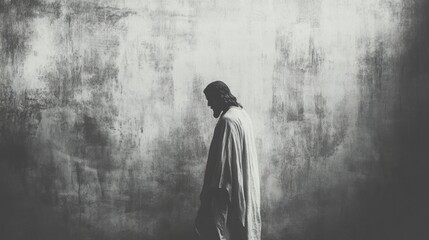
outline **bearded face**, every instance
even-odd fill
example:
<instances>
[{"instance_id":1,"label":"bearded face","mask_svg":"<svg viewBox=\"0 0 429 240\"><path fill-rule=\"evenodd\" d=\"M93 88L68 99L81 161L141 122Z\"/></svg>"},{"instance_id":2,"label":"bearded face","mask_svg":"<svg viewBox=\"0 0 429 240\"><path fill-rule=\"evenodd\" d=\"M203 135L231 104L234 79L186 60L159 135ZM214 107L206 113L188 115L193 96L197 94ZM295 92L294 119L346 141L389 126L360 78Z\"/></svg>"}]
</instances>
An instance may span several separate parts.
<instances>
[{"instance_id":1,"label":"bearded face","mask_svg":"<svg viewBox=\"0 0 429 240\"><path fill-rule=\"evenodd\" d=\"M220 115L223 109L220 99L214 96L208 95L206 95L206 98L208 102L208 106L212 109L214 118L218 118Z\"/></svg>"}]
</instances>

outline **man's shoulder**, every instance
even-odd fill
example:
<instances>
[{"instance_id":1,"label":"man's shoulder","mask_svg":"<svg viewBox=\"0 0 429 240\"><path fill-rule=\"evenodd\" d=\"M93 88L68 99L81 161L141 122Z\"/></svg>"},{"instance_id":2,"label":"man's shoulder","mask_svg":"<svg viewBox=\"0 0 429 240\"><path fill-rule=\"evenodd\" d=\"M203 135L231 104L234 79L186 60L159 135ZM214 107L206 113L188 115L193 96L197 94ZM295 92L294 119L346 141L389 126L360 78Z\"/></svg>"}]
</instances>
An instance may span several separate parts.
<instances>
[{"instance_id":1,"label":"man's shoulder","mask_svg":"<svg viewBox=\"0 0 429 240\"><path fill-rule=\"evenodd\" d=\"M228 122L233 121L237 121L243 115L244 109L237 107L231 107L226 113L221 116L220 120Z\"/></svg>"},{"instance_id":2,"label":"man's shoulder","mask_svg":"<svg viewBox=\"0 0 429 240\"><path fill-rule=\"evenodd\" d=\"M230 125L234 123L234 119L229 115L224 114L224 115L219 118L217 125L221 125L225 126L226 125Z\"/></svg>"},{"instance_id":3,"label":"man's shoulder","mask_svg":"<svg viewBox=\"0 0 429 240\"><path fill-rule=\"evenodd\" d=\"M224 114L219 118L219 122L222 124L226 124L228 125L233 124L231 125L236 125L244 121L248 118L247 115L247 114L243 108L236 107L232 107Z\"/></svg>"}]
</instances>

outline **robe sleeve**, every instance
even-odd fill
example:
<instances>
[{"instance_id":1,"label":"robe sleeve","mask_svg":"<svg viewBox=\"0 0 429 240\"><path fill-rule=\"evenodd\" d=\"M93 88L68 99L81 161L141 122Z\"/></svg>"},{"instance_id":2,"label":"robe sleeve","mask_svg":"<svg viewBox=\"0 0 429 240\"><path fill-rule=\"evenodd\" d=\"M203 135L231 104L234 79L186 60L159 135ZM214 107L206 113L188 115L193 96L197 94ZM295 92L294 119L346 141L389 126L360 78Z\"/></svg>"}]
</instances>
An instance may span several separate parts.
<instances>
[{"instance_id":1,"label":"robe sleeve","mask_svg":"<svg viewBox=\"0 0 429 240\"><path fill-rule=\"evenodd\" d=\"M228 197L231 202L232 178L232 168L231 161L235 154L234 147L232 141L233 136L231 125L232 124L223 119L220 119L216 127L213 141L214 147L210 153L211 154L210 159L213 163L211 185L212 188L216 188L225 189L228 193Z\"/></svg>"},{"instance_id":2,"label":"robe sleeve","mask_svg":"<svg viewBox=\"0 0 429 240\"><path fill-rule=\"evenodd\" d=\"M221 240L225 240L230 239L230 236L229 231L227 226L228 210L228 200L226 196L226 191L222 190L223 189L218 189L218 190L214 192L211 205L211 214L212 214L215 227L216 230L215 239Z\"/></svg>"}]
</instances>

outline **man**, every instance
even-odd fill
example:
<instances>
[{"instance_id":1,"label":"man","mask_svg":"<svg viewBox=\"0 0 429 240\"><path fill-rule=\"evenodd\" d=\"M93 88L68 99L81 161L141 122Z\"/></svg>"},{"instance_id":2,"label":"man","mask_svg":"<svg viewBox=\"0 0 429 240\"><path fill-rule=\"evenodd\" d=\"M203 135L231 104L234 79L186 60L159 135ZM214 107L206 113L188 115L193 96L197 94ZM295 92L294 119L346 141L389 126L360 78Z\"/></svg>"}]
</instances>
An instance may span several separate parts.
<instances>
[{"instance_id":1,"label":"man","mask_svg":"<svg viewBox=\"0 0 429 240\"><path fill-rule=\"evenodd\" d=\"M220 117L216 126L210 148L205 172L203 188L200 196L201 204L195 223L196 231L200 239L207 240L260 240L261 231L259 174L256 150L254 142L253 130L249 116L231 93L227 85L221 81L211 82L205 89L204 93L216 119Z\"/></svg>"}]
</instances>

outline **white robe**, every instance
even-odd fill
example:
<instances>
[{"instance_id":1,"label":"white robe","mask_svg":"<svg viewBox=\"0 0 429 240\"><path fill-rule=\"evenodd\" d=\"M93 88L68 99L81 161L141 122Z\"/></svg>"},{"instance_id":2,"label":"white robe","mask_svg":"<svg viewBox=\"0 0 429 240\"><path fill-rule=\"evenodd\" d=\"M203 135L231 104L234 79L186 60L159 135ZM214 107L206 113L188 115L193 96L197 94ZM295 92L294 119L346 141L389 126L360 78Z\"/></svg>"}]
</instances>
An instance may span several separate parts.
<instances>
[{"instance_id":1,"label":"white robe","mask_svg":"<svg viewBox=\"0 0 429 240\"><path fill-rule=\"evenodd\" d=\"M201 196L202 207L205 205L212 205L213 212L213 205L213 191L221 190L225 190L227 201L227 210L220 208L221 214L229 214L219 218L215 218L215 224L220 239L230 239L228 229L220 229L227 226L226 221L234 220L240 225L243 230L240 235L243 240L260 240L261 232L260 203L260 189L258 164L251 120L243 108L236 107L231 107L227 112L220 117L216 126L210 147ZM229 229L229 231L234 231L237 229Z\"/></svg>"}]
</instances>

